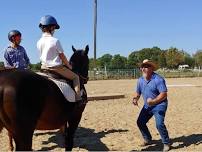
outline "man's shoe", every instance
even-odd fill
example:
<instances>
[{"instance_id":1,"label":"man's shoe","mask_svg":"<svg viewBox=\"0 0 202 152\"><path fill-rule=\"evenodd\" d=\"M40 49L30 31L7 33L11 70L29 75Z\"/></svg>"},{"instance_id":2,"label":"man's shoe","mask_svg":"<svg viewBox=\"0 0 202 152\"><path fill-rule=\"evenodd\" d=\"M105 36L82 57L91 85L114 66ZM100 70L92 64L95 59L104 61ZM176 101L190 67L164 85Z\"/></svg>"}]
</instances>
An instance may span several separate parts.
<instances>
[{"instance_id":1,"label":"man's shoe","mask_svg":"<svg viewBox=\"0 0 202 152\"><path fill-rule=\"evenodd\" d=\"M146 145L151 145L152 144L152 140L144 140L142 144L140 144L141 147L148 146Z\"/></svg>"},{"instance_id":2,"label":"man's shoe","mask_svg":"<svg viewBox=\"0 0 202 152\"><path fill-rule=\"evenodd\" d=\"M169 151L171 147L170 144L164 144L163 151L164 152L165 152Z\"/></svg>"}]
</instances>

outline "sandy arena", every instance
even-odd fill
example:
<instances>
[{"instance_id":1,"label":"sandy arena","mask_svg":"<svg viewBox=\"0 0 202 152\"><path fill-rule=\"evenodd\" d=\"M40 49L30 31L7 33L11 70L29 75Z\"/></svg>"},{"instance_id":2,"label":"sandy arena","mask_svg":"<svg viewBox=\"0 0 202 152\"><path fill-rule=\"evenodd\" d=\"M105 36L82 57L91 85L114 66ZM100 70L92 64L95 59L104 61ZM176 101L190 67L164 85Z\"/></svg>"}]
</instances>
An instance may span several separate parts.
<instances>
[{"instance_id":1,"label":"sandy arena","mask_svg":"<svg viewBox=\"0 0 202 152\"><path fill-rule=\"evenodd\" d=\"M132 96L137 80L106 80L104 81L89 81L86 87L89 95L113 93L118 93L125 94L126 98L113 100L97 101L90 101L86 107L79 127L76 133L74 151L129 151L134 151L138 150L145 151L161 150L162 148L160 137L155 127L154 118L152 118L148 125L154 140L154 144L144 147L140 147L139 144L141 144L142 138L136 124L137 117L140 110L139 108L132 105L131 100ZM173 142L171 151L202 151L202 78L179 78L177 79L166 79L169 91L168 96L169 104L166 116L166 123L169 134L172 141ZM63 136L56 130L51 131L35 131L33 139L33 150L41 150L64 151ZM0 134L0 151L8 151L9 149L7 131L4 129ZM142 107L143 103L142 98L141 99L140 109Z\"/></svg>"}]
</instances>

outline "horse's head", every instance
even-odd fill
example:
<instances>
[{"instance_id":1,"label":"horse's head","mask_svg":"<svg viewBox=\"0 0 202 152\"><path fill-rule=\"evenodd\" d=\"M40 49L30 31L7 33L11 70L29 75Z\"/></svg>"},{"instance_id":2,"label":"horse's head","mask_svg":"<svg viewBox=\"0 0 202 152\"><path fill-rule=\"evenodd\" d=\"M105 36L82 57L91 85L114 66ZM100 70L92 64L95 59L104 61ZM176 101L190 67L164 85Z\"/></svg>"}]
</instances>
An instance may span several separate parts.
<instances>
[{"instance_id":1,"label":"horse's head","mask_svg":"<svg viewBox=\"0 0 202 152\"><path fill-rule=\"evenodd\" d=\"M83 51L83 49L81 50L76 50L73 45L72 48L72 49L74 53L73 54L70 59L70 63L72 66L72 71L79 75L80 79L82 79L83 83L86 84L88 80L88 74L89 64L89 60L88 56L89 46L87 45Z\"/></svg>"}]
</instances>

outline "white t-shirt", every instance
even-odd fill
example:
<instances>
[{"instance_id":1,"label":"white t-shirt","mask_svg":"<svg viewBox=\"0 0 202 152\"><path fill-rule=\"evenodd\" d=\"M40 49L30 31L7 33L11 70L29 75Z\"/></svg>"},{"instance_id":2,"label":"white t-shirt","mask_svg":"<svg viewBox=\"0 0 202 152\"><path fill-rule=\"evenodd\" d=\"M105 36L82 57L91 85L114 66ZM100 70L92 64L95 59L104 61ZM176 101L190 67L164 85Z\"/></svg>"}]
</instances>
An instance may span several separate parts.
<instances>
[{"instance_id":1,"label":"white t-shirt","mask_svg":"<svg viewBox=\"0 0 202 152\"><path fill-rule=\"evenodd\" d=\"M37 43L37 47L40 52L40 56L41 64L47 67L52 67L60 65L62 65L62 61L59 56L59 54L64 52L64 51L61 45L59 40L58 39L53 37L51 34L47 33L43 33L42 36Z\"/></svg>"}]
</instances>

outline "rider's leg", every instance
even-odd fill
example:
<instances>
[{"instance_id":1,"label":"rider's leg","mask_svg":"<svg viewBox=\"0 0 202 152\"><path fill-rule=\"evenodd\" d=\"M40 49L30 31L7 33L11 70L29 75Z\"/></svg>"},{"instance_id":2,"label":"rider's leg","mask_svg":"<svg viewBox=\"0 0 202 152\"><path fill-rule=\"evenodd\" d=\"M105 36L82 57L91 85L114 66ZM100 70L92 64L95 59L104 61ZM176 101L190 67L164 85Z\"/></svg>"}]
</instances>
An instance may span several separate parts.
<instances>
[{"instance_id":1,"label":"rider's leg","mask_svg":"<svg viewBox=\"0 0 202 152\"><path fill-rule=\"evenodd\" d=\"M79 76L67 68L63 66L59 66L61 67L52 68L50 69L58 73L64 77L73 81L73 85L76 93L77 94L76 96L76 100L81 100L80 85Z\"/></svg>"}]
</instances>

